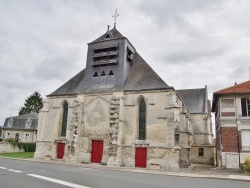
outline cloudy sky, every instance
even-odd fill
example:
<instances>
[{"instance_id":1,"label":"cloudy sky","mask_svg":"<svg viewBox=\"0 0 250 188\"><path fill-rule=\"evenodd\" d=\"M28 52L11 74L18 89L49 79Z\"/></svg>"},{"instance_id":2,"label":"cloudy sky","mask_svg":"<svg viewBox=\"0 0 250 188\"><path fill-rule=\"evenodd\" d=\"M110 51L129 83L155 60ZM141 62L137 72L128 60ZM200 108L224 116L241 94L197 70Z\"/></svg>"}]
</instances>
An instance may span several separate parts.
<instances>
[{"instance_id":1,"label":"cloudy sky","mask_svg":"<svg viewBox=\"0 0 250 188\"><path fill-rule=\"evenodd\" d=\"M140 54L168 85L173 86L177 89L196 88L201 88L207 85L210 99L212 98L212 92L249 79L250 55L250 0L244 0L161 0L52 0L0 0L0 107L0 126L4 123L6 117L18 115L18 111L23 104L25 99L35 91L39 91L44 98L84 68L86 63L87 44L106 32L108 25L114 26L112 17L117 7L119 15L117 19L117 29L128 38Z\"/></svg>"}]
</instances>

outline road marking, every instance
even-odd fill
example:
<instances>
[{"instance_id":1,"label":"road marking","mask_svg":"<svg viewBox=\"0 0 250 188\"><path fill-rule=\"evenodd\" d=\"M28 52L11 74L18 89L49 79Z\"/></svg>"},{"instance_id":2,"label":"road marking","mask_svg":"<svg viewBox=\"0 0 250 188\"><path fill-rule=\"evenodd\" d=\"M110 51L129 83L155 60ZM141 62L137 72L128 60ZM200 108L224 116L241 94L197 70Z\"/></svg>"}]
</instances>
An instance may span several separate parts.
<instances>
[{"instance_id":1,"label":"road marking","mask_svg":"<svg viewBox=\"0 0 250 188\"><path fill-rule=\"evenodd\" d=\"M6 169L8 168L2 167L0 165L0 169Z\"/></svg>"},{"instance_id":2,"label":"road marking","mask_svg":"<svg viewBox=\"0 0 250 188\"><path fill-rule=\"evenodd\" d=\"M22 171L11 169L7 169L10 171L14 172L21 173Z\"/></svg>"},{"instance_id":3,"label":"road marking","mask_svg":"<svg viewBox=\"0 0 250 188\"><path fill-rule=\"evenodd\" d=\"M49 181L60 184L75 188L91 188L89 187L88 187L72 183L60 180L47 177L34 174L28 174L26 175L34 177Z\"/></svg>"}]
</instances>

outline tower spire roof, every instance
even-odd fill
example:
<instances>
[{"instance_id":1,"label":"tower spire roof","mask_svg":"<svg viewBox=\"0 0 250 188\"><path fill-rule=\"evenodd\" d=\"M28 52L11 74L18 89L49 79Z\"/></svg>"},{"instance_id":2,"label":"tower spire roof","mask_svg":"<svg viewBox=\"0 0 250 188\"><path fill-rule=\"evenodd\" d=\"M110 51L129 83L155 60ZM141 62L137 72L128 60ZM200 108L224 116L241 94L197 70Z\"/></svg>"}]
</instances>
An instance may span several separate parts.
<instances>
[{"instance_id":1,"label":"tower spire roof","mask_svg":"<svg viewBox=\"0 0 250 188\"><path fill-rule=\"evenodd\" d=\"M102 41L106 39L113 39L124 38L124 37L114 26L114 28L110 30L108 28L107 32L90 43ZM109 35L109 37L106 36Z\"/></svg>"}]
</instances>

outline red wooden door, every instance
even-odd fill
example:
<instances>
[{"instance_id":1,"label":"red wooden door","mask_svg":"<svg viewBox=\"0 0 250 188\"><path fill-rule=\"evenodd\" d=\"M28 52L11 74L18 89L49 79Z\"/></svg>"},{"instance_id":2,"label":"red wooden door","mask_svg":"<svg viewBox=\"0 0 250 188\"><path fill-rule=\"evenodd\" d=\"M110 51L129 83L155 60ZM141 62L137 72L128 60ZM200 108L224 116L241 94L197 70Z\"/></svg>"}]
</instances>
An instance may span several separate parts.
<instances>
[{"instance_id":1,"label":"red wooden door","mask_svg":"<svg viewBox=\"0 0 250 188\"><path fill-rule=\"evenodd\" d=\"M91 158L91 162L96 163L101 163L103 151L103 141L101 140L92 140L92 147Z\"/></svg>"},{"instance_id":2,"label":"red wooden door","mask_svg":"<svg viewBox=\"0 0 250 188\"><path fill-rule=\"evenodd\" d=\"M57 150L57 158L62 159L63 159L65 148L65 143L58 143Z\"/></svg>"},{"instance_id":3,"label":"red wooden door","mask_svg":"<svg viewBox=\"0 0 250 188\"><path fill-rule=\"evenodd\" d=\"M147 158L147 148L138 148L140 147L136 148L135 155L135 167L141 167L146 168Z\"/></svg>"}]
</instances>

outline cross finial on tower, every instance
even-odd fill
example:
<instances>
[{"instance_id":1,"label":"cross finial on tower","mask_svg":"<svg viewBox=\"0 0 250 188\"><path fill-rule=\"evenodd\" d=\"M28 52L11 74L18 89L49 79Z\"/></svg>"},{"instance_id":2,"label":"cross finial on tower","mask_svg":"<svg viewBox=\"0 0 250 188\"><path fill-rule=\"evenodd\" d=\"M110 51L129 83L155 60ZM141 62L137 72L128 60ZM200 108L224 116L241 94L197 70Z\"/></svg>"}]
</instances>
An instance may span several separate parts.
<instances>
[{"instance_id":1,"label":"cross finial on tower","mask_svg":"<svg viewBox=\"0 0 250 188\"><path fill-rule=\"evenodd\" d=\"M112 17L114 18L115 22L114 23L114 27L116 27L116 18L120 15L118 14L117 13L117 8L115 12L115 13Z\"/></svg>"}]
</instances>

